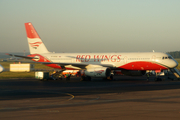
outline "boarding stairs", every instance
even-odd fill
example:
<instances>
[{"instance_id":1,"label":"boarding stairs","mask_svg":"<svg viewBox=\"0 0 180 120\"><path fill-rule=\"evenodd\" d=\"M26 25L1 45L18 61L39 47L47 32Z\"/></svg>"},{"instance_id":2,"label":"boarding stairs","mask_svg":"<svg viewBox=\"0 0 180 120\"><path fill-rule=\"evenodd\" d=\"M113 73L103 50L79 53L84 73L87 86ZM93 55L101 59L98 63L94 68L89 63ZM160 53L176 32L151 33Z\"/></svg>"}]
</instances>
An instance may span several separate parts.
<instances>
[{"instance_id":1,"label":"boarding stairs","mask_svg":"<svg viewBox=\"0 0 180 120\"><path fill-rule=\"evenodd\" d=\"M180 72L175 68L173 68L169 70L174 74L174 76L179 79L180 79Z\"/></svg>"}]
</instances>

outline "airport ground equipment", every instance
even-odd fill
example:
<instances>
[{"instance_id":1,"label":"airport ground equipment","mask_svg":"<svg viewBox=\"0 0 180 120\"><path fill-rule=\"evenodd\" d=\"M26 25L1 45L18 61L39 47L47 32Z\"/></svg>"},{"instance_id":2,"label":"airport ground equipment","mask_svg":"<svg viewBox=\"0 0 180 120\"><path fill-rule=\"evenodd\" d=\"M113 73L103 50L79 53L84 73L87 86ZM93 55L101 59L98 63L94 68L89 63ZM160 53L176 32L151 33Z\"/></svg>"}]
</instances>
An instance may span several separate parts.
<instances>
[{"instance_id":1,"label":"airport ground equipment","mask_svg":"<svg viewBox=\"0 0 180 120\"><path fill-rule=\"evenodd\" d=\"M34 70L34 64L10 64L10 71L13 72L29 72L33 70Z\"/></svg>"},{"instance_id":2,"label":"airport ground equipment","mask_svg":"<svg viewBox=\"0 0 180 120\"><path fill-rule=\"evenodd\" d=\"M173 68L169 70L174 74L174 76L179 79L180 79L180 72L175 68Z\"/></svg>"},{"instance_id":3,"label":"airport ground equipment","mask_svg":"<svg viewBox=\"0 0 180 120\"><path fill-rule=\"evenodd\" d=\"M49 78L49 72L45 72L37 71L39 72L35 72L35 78L37 79L44 80L48 80Z\"/></svg>"}]
</instances>

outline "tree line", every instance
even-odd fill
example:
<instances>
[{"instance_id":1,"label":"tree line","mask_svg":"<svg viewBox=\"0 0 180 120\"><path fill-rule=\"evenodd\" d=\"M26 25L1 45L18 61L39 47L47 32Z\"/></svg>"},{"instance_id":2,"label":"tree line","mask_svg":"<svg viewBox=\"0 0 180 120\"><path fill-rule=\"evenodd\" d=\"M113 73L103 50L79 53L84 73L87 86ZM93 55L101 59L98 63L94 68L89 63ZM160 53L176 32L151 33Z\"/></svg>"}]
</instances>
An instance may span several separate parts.
<instances>
[{"instance_id":1,"label":"tree line","mask_svg":"<svg viewBox=\"0 0 180 120\"><path fill-rule=\"evenodd\" d=\"M174 58L180 58L180 51L175 51L171 52L166 52L169 54Z\"/></svg>"}]
</instances>

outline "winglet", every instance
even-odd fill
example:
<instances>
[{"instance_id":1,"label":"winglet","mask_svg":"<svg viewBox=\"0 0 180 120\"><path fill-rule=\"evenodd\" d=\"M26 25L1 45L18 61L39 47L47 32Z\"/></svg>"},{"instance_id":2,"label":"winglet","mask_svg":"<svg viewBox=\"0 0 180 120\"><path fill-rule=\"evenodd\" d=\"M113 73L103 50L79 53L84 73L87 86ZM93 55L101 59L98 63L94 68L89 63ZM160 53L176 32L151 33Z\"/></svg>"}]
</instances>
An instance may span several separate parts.
<instances>
[{"instance_id":1,"label":"winglet","mask_svg":"<svg viewBox=\"0 0 180 120\"><path fill-rule=\"evenodd\" d=\"M11 54L7 53L5 54L11 56L15 57L19 57L27 59L34 59L35 57L24 56Z\"/></svg>"}]
</instances>

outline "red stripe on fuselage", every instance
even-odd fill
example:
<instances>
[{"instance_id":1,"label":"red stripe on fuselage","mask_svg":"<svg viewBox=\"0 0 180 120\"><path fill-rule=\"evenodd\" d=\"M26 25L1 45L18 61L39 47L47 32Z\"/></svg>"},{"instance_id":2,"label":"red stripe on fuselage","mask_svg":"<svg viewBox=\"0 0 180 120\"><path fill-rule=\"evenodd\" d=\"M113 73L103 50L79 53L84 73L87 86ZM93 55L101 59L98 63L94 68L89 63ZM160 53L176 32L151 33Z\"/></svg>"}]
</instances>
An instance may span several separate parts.
<instances>
[{"instance_id":1,"label":"red stripe on fuselage","mask_svg":"<svg viewBox=\"0 0 180 120\"><path fill-rule=\"evenodd\" d=\"M134 62L128 63L117 68L129 70L164 70L169 69L165 67L156 63L149 62L139 61L138 62Z\"/></svg>"}]
</instances>

